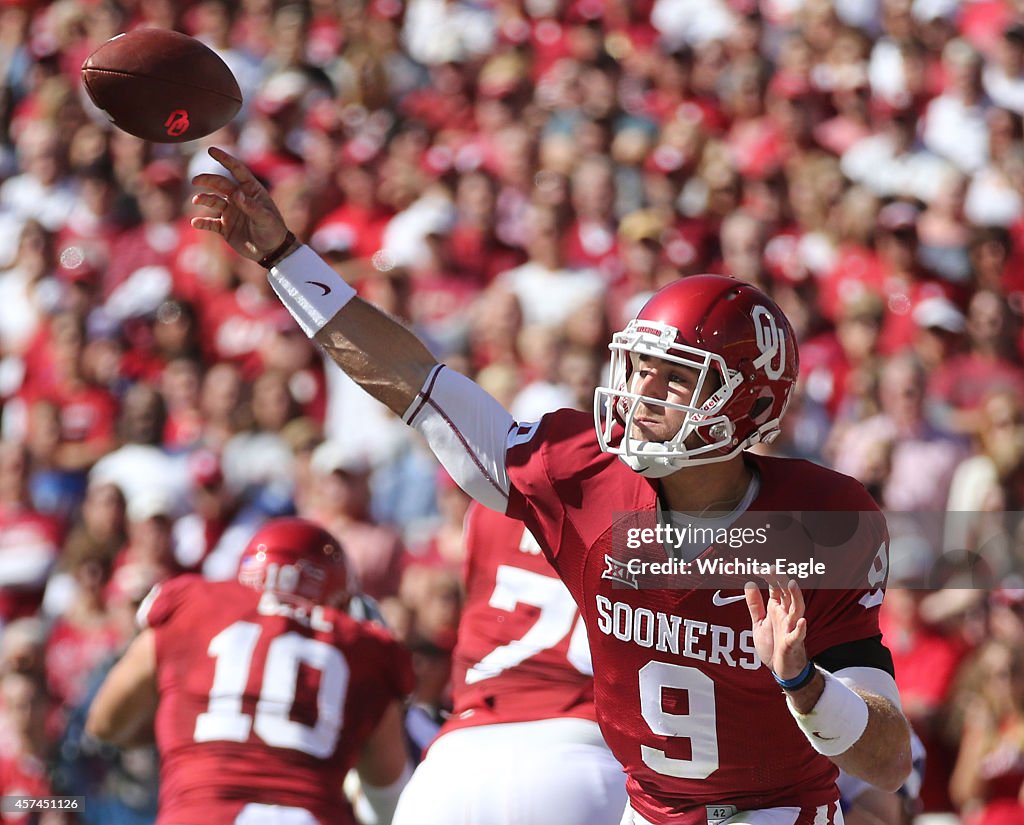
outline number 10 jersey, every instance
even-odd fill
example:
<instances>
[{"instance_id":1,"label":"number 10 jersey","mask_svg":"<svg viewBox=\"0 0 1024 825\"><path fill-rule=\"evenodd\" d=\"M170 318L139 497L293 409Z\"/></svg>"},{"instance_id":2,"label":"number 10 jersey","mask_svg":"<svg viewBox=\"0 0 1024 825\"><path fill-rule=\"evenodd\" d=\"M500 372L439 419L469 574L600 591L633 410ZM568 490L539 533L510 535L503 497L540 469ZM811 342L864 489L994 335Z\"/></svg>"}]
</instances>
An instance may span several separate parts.
<instances>
[{"instance_id":1,"label":"number 10 jersey","mask_svg":"<svg viewBox=\"0 0 1024 825\"><path fill-rule=\"evenodd\" d=\"M140 609L139 622L155 631L159 701L155 727L161 765L158 825L200 825L211 822L231 823L246 803L289 806L309 811L317 825L349 825L355 821L341 791L343 779L390 703L411 691L412 673L406 654L385 630L330 608L286 603L233 582L208 582L196 576L182 576L159 585Z\"/></svg>"}]
</instances>

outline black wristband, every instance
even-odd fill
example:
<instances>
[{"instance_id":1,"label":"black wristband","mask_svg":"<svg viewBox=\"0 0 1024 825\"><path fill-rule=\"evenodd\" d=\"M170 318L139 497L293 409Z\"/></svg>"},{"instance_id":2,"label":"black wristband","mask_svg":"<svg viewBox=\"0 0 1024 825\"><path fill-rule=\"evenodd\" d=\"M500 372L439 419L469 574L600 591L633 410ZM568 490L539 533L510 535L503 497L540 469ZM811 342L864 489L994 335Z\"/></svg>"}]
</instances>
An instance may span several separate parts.
<instances>
[{"instance_id":1,"label":"black wristband","mask_svg":"<svg viewBox=\"0 0 1024 825\"><path fill-rule=\"evenodd\" d=\"M280 259L292 244L296 242L296 237L291 231L287 231L285 238L279 246L258 261L259 265L268 270L277 264Z\"/></svg>"}]
</instances>

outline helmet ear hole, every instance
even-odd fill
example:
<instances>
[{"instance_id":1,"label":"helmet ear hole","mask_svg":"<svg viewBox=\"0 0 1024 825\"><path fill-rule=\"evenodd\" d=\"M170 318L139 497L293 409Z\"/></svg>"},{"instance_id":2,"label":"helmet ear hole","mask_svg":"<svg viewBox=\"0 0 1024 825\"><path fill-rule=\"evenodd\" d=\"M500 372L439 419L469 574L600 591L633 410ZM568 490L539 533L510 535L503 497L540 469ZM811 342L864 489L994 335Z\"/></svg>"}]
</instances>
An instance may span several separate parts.
<instances>
[{"instance_id":1,"label":"helmet ear hole","mask_svg":"<svg viewBox=\"0 0 1024 825\"><path fill-rule=\"evenodd\" d=\"M773 399L769 396L763 395L754 401L750 411L750 418L756 421L771 407Z\"/></svg>"},{"instance_id":2,"label":"helmet ear hole","mask_svg":"<svg viewBox=\"0 0 1024 825\"><path fill-rule=\"evenodd\" d=\"M761 424L763 418L765 418L770 410L774 401L771 393L766 392L762 392L761 395L754 399L754 403L751 406L751 410L748 415L752 422L756 424Z\"/></svg>"}]
</instances>

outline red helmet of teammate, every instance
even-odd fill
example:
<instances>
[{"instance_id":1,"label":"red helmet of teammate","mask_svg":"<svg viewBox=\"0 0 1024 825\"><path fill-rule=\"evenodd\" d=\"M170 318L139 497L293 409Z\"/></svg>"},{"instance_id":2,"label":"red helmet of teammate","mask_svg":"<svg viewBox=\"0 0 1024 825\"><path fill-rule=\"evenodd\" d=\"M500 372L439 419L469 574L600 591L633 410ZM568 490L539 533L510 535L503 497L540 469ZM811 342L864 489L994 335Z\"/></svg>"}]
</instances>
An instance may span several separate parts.
<instances>
[{"instance_id":1,"label":"red helmet of teammate","mask_svg":"<svg viewBox=\"0 0 1024 825\"><path fill-rule=\"evenodd\" d=\"M350 595L351 578L346 557L340 543L327 531L313 522L299 518L280 518L267 521L252 537L241 558L238 571L238 581L245 586L270 591L280 596L304 599L315 603L334 606L342 605Z\"/></svg>"},{"instance_id":2,"label":"red helmet of teammate","mask_svg":"<svg viewBox=\"0 0 1024 825\"><path fill-rule=\"evenodd\" d=\"M602 450L619 456L632 469L648 477L663 477L681 468L726 460L757 442L769 443L776 437L798 373L799 360L794 331L779 307L760 290L739 280L719 275L696 275L671 283L654 294L624 330L613 335L609 385L595 391L595 421ZM701 406L669 402L637 393L639 357L651 356L698 371L691 398ZM641 404L684 412L683 423L671 440L656 442L627 437L634 432L633 421Z\"/></svg>"}]
</instances>

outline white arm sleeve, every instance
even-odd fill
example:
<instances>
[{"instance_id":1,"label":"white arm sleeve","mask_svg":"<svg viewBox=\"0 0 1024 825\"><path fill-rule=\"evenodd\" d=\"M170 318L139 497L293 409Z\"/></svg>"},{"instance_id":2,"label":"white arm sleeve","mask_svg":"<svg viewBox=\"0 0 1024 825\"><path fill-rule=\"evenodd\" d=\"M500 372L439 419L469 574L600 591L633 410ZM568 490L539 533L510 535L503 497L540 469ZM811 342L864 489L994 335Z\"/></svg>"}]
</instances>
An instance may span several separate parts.
<instances>
[{"instance_id":1,"label":"white arm sleeve","mask_svg":"<svg viewBox=\"0 0 1024 825\"><path fill-rule=\"evenodd\" d=\"M895 681L889 673L879 668L866 666L854 666L840 669L833 674L837 679L851 689L860 689L878 695L891 701L898 710L902 710L899 692Z\"/></svg>"},{"instance_id":2,"label":"white arm sleeve","mask_svg":"<svg viewBox=\"0 0 1024 825\"><path fill-rule=\"evenodd\" d=\"M459 486L472 497L489 508L502 513L507 509L510 484L505 462L508 435L515 423L511 415L490 395L470 379L439 364L432 370L419 394L403 415L403 420L422 434L441 463Z\"/></svg>"}]
</instances>

